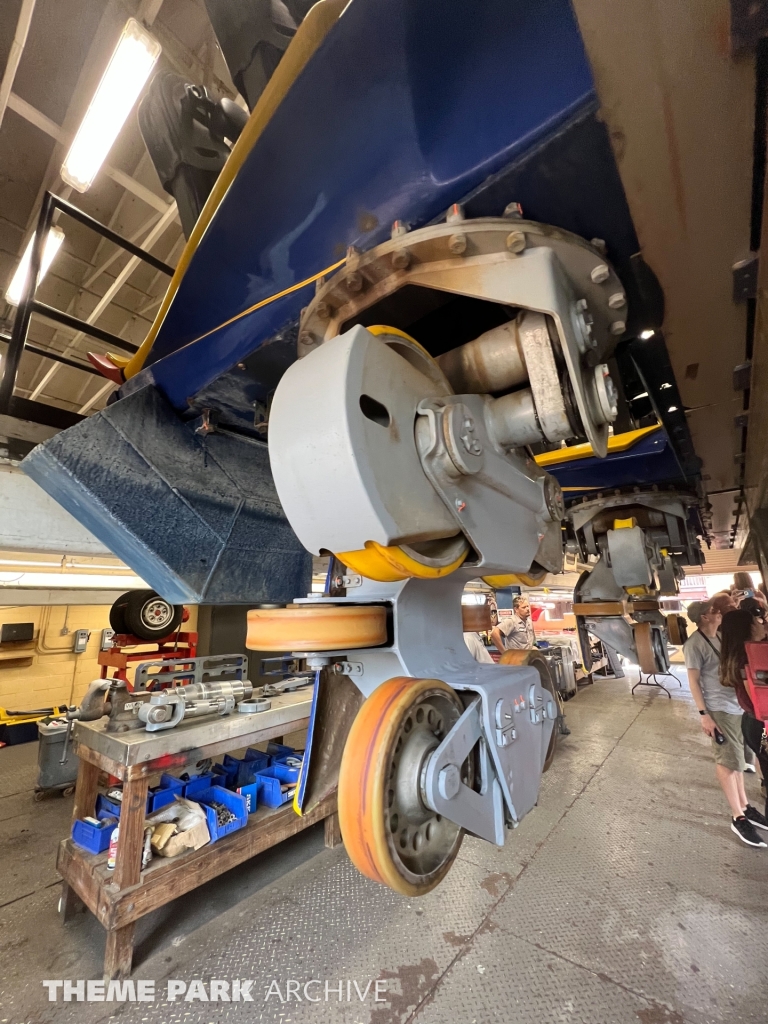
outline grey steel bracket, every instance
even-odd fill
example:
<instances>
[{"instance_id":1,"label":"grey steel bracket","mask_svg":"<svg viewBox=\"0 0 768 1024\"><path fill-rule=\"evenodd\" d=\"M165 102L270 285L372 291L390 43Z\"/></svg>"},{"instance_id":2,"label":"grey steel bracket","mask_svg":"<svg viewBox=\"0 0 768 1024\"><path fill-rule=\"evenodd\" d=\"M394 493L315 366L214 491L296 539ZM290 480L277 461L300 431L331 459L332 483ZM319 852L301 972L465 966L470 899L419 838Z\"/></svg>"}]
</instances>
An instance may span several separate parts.
<instances>
[{"instance_id":1,"label":"grey steel bracket","mask_svg":"<svg viewBox=\"0 0 768 1024\"><path fill-rule=\"evenodd\" d=\"M538 672L532 667L510 667L510 673L498 679L478 682L469 688L478 694L428 760L424 773L423 792L425 802L435 811L481 838L503 846L506 817L514 825L535 805L548 744L559 712L551 695L541 685ZM460 767L475 747L478 751L479 791L466 785L460 778Z\"/></svg>"},{"instance_id":2,"label":"grey steel bracket","mask_svg":"<svg viewBox=\"0 0 768 1024\"><path fill-rule=\"evenodd\" d=\"M134 691L145 691L157 684L168 685L173 684L208 683L214 681L241 681L248 678L248 660L246 655L236 654L219 655L188 658L150 660L137 665L135 671Z\"/></svg>"},{"instance_id":3,"label":"grey steel bracket","mask_svg":"<svg viewBox=\"0 0 768 1024\"><path fill-rule=\"evenodd\" d=\"M499 452L488 435L485 419L486 397L476 394L422 400L417 409L416 440L424 472L461 529L479 555L477 565L487 572L528 572L547 533L547 527L555 518L548 499L551 488L548 475L517 454ZM472 450L462 443L461 428L467 422L472 422ZM562 568L562 551L559 545L553 564L544 566L554 572Z\"/></svg>"},{"instance_id":4,"label":"grey steel bracket","mask_svg":"<svg viewBox=\"0 0 768 1024\"><path fill-rule=\"evenodd\" d=\"M504 845L504 811L501 787L493 772L481 720L481 701L479 697L467 708L427 762L424 777L423 795L426 803L434 811L479 837L500 846ZM461 780L460 767L477 745L479 752L477 768L480 784L479 792L469 787Z\"/></svg>"}]
</instances>

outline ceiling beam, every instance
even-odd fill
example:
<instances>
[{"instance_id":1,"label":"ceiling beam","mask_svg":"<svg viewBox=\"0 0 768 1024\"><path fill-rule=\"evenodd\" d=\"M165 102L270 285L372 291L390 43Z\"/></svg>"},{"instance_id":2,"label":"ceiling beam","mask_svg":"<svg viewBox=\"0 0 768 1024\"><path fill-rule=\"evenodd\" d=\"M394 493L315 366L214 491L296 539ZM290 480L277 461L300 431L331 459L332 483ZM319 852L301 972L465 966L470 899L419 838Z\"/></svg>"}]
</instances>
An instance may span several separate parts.
<instances>
[{"instance_id":1,"label":"ceiling beam","mask_svg":"<svg viewBox=\"0 0 768 1024\"><path fill-rule=\"evenodd\" d=\"M151 27L155 20L163 4L163 0L142 0L136 15L137 20L141 22L147 27Z\"/></svg>"},{"instance_id":2,"label":"ceiling beam","mask_svg":"<svg viewBox=\"0 0 768 1024\"><path fill-rule=\"evenodd\" d=\"M63 145L67 145L70 140L63 129L15 93L11 93L8 100L8 107L42 131ZM105 163L101 169L119 185L131 192L146 203L162 213L175 206L173 201L167 202L143 185L124 172Z\"/></svg>"},{"instance_id":3,"label":"ceiling beam","mask_svg":"<svg viewBox=\"0 0 768 1024\"><path fill-rule=\"evenodd\" d=\"M15 77L26 43L28 32L35 6L37 0L23 0L17 23L15 32L5 70L0 86L0 126L2 124Z\"/></svg>"}]
</instances>

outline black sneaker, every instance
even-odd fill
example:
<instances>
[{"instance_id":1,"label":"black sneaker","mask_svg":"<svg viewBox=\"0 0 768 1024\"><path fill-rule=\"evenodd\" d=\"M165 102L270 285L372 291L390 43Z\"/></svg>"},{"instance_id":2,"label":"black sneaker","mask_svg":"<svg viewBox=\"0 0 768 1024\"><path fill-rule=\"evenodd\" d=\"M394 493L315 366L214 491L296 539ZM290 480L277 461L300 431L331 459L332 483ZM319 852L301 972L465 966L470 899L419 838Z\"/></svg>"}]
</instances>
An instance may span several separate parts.
<instances>
[{"instance_id":1,"label":"black sneaker","mask_svg":"<svg viewBox=\"0 0 768 1024\"><path fill-rule=\"evenodd\" d=\"M731 829L744 843L753 847L766 847L768 845L759 835L751 823L744 815L740 817L732 820Z\"/></svg>"},{"instance_id":2,"label":"black sneaker","mask_svg":"<svg viewBox=\"0 0 768 1024\"><path fill-rule=\"evenodd\" d=\"M768 819L755 808L751 805L747 805L744 815L753 826L760 829L768 831Z\"/></svg>"}]
</instances>

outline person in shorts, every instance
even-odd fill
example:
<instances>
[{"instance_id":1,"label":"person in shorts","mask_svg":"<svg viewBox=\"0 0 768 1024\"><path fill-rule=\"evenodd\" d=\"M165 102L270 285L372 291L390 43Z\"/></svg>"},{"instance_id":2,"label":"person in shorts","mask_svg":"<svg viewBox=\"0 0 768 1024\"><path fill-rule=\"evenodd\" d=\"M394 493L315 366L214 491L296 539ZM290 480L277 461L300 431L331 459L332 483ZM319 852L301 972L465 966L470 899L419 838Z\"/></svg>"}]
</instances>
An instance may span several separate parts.
<instances>
[{"instance_id":1,"label":"person in shorts","mask_svg":"<svg viewBox=\"0 0 768 1024\"><path fill-rule=\"evenodd\" d=\"M745 759L741 720L742 712L734 691L720 684L720 640L718 634L722 616L711 600L702 602L694 602L687 608L687 616L698 627L689 637L684 646L684 653L690 689L701 719L701 728L711 739L718 781L731 809L732 815L731 829L743 843L754 847L768 847L760 832L768 831L768 820L747 801L744 784Z\"/></svg>"}]
</instances>

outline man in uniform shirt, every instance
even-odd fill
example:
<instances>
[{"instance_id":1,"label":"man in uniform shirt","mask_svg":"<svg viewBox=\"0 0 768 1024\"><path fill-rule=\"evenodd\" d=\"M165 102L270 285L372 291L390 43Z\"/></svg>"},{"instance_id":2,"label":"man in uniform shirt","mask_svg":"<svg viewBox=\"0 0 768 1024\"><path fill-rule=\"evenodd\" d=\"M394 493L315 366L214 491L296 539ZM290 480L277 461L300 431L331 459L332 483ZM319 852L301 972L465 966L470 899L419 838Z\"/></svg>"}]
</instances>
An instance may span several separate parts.
<instances>
[{"instance_id":1,"label":"man in uniform shirt","mask_svg":"<svg viewBox=\"0 0 768 1024\"><path fill-rule=\"evenodd\" d=\"M491 634L491 639L501 654L508 649L530 649L535 647L535 636L532 622L530 605L528 599L525 595L516 595L513 599L513 611L511 616L500 618L499 623Z\"/></svg>"}]
</instances>

